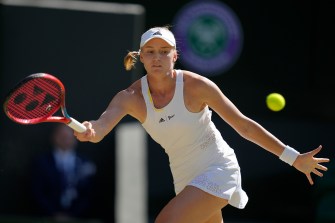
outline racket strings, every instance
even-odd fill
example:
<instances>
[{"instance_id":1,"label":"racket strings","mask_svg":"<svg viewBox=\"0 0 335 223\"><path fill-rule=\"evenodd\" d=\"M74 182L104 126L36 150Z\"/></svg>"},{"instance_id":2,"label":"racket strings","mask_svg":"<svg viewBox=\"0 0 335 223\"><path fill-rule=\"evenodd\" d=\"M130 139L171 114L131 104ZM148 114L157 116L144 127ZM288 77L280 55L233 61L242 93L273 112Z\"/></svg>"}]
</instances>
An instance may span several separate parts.
<instances>
[{"instance_id":1,"label":"racket strings","mask_svg":"<svg viewBox=\"0 0 335 223\"><path fill-rule=\"evenodd\" d=\"M52 80L45 78L34 78L24 83L15 90L11 96L7 104L7 108L8 112L14 118L23 120L27 120L27 122L32 119L41 118L49 116L56 112L60 106L62 98L63 92L62 88L59 84Z\"/></svg>"}]
</instances>

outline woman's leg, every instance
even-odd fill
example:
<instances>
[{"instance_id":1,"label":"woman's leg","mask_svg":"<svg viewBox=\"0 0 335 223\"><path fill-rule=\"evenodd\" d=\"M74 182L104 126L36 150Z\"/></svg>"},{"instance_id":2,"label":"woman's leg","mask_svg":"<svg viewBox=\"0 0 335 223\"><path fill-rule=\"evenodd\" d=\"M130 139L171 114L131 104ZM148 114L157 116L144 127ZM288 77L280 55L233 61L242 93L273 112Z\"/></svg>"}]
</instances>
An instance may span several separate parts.
<instances>
[{"instance_id":1,"label":"woman's leg","mask_svg":"<svg viewBox=\"0 0 335 223\"><path fill-rule=\"evenodd\" d=\"M221 209L227 205L228 201L224 199L211 195L193 186L186 186L184 190L171 200L162 210L156 219L155 223L222 223Z\"/></svg>"}]
</instances>

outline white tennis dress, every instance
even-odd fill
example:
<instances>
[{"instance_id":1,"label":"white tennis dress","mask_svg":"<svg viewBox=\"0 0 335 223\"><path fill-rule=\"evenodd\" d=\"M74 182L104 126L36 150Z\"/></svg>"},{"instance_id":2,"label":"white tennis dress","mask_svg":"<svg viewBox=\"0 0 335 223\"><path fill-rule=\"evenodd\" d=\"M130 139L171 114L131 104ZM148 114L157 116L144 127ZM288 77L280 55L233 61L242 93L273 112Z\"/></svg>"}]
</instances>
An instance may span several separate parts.
<instances>
[{"instance_id":1,"label":"white tennis dress","mask_svg":"<svg viewBox=\"0 0 335 223\"><path fill-rule=\"evenodd\" d=\"M227 199L232 206L243 209L248 201L248 197L241 187L241 181L240 168L233 149L224 141L220 133L211 120L212 111L206 106L200 113L193 113L188 111L184 104L183 87L183 72L180 70L176 70L177 75L175 93L173 98L168 105L160 109L155 108L151 96L150 91L148 87L147 76L141 77L142 92L147 108L147 116L145 121L142 125L151 137L162 146L168 155L176 194L182 191L187 185L191 185L220 198Z\"/></svg>"}]
</instances>

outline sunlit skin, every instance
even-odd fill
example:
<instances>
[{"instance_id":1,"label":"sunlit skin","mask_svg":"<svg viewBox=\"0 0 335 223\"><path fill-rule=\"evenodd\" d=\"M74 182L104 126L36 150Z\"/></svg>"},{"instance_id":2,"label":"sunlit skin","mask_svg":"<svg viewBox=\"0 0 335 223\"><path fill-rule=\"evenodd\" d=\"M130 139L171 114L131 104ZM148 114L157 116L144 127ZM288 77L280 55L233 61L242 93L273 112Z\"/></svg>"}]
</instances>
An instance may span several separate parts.
<instances>
[{"instance_id":1,"label":"sunlit skin","mask_svg":"<svg viewBox=\"0 0 335 223\"><path fill-rule=\"evenodd\" d=\"M286 145L256 122L242 114L236 107L222 92L217 85L207 78L192 72L184 70L184 99L185 107L191 112L199 112L207 105L244 138L256 144L277 156L283 152ZM155 108L163 108L173 99L176 83L176 74L174 70L174 65L178 57L176 49L161 39L155 38L146 43L141 49L140 56L140 60L144 65L146 71L150 91ZM223 222L221 213L221 209L228 204L227 200L211 195L193 186L186 186L184 190L171 200L167 205L160 213L156 219L156 223L183 223L187 222L198 223L218 223ZM82 123L87 127L87 131L84 133L75 132L75 136L81 141L99 142L115 127L124 116L129 115L133 117L142 123L146 120L146 107L142 93L140 80L136 80L131 86L115 95L106 109L99 118L100 119ZM300 154L293 165L296 169L305 174L310 184L313 184L311 172L321 177L323 175L320 170L325 171L328 169L320 163L328 162L330 159L313 157L320 152L322 146L320 146L310 152Z\"/></svg>"}]
</instances>

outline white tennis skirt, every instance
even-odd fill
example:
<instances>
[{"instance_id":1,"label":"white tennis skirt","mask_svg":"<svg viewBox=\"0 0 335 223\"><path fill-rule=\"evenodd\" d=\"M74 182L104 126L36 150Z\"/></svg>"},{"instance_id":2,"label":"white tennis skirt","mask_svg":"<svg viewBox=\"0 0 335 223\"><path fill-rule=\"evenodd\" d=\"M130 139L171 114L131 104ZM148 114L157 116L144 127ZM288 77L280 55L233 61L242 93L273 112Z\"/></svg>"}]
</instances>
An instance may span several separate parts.
<instances>
[{"instance_id":1,"label":"white tennis skirt","mask_svg":"<svg viewBox=\"0 0 335 223\"><path fill-rule=\"evenodd\" d=\"M228 200L228 203L236 208L243 209L246 205L248 201L248 197L241 185L241 172L234 150L228 146L228 144L224 141L219 142L219 146L217 142L207 146L206 148L196 148L189 156L187 160L183 159L183 162L178 162L170 163L170 165L174 181L174 185L176 194L180 193L187 185L191 185L200 189L212 195Z\"/></svg>"}]
</instances>

